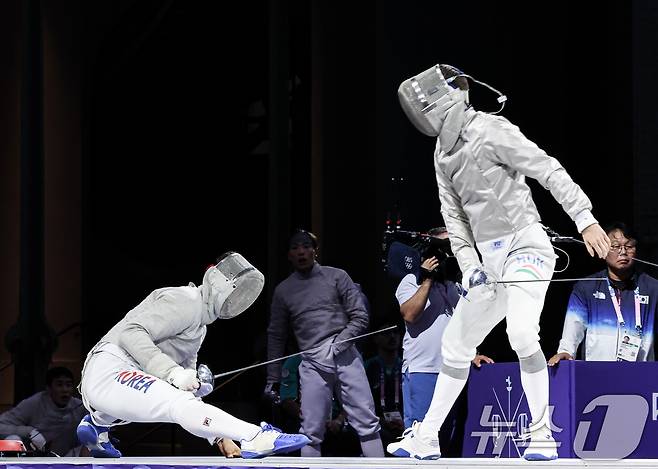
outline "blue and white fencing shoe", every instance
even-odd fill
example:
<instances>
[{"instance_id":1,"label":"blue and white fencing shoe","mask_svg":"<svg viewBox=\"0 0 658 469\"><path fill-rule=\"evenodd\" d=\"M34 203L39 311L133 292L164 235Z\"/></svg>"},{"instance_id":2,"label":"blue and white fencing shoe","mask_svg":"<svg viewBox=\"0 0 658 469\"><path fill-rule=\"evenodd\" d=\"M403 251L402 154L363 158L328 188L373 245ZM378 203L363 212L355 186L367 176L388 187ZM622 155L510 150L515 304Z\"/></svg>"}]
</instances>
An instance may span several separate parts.
<instances>
[{"instance_id":1,"label":"blue and white fencing shoe","mask_svg":"<svg viewBox=\"0 0 658 469\"><path fill-rule=\"evenodd\" d=\"M287 453L297 450L310 443L310 439L306 436L301 434L290 434L282 433L280 429L261 421L261 430L255 437L250 440L241 440L241 456L248 459L264 457L270 455Z\"/></svg>"},{"instance_id":2,"label":"blue and white fencing shoe","mask_svg":"<svg viewBox=\"0 0 658 469\"><path fill-rule=\"evenodd\" d=\"M550 429L545 424L534 429L532 425L530 427L530 432L521 437L525 439L529 439L529 443L524 452L523 457L525 460L532 461L548 461L558 459L557 444L553 437Z\"/></svg>"},{"instance_id":3,"label":"blue and white fencing shoe","mask_svg":"<svg viewBox=\"0 0 658 469\"><path fill-rule=\"evenodd\" d=\"M77 434L79 442L86 446L90 452L92 457L101 458L117 458L121 457L121 452L114 447L110 441L109 436L109 428L96 425L92 422L90 415L85 415L77 427Z\"/></svg>"},{"instance_id":4,"label":"blue and white fencing shoe","mask_svg":"<svg viewBox=\"0 0 658 469\"><path fill-rule=\"evenodd\" d=\"M415 420L411 427L406 429L403 433L400 441L390 443L387 447L387 452L393 456L402 457L409 457L422 460L432 460L439 459L441 456L438 439L428 444L422 441L418 435L421 423Z\"/></svg>"}]
</instances>

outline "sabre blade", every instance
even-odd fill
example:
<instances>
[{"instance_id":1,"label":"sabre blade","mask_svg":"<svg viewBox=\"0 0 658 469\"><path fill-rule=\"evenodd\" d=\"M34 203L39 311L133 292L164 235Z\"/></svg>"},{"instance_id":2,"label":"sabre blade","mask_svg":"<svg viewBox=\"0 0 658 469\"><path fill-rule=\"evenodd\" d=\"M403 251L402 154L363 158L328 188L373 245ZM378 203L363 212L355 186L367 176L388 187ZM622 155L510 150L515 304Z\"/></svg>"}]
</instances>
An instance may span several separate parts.
<instances>
[{"instance_id":1,"label":"sabre blade","mask_svg":"<svg viewBox=\"0 0 658 469\"><path fill-rule=\"evenodd\" d=\"M637 262L638 262L655 267L658 267L658 264L656 263L651 262L632 257L633 260Z\"/></svg>"},{"instance_id":2,"label":"sabre blade","mask_svg":"<svg viewBox=\"0 0 658 469\"><path fill-rule=\"evenodd\" d=\"M487 284L500 284L523 283L548 282L566 282L589 281L603 281L607 278L589 277L586 278L577 278L555 279L535 279L513 280L495 281L487 282Z\"/></svg>"},{"instance_id":3,"label":"sabre blade","mask_svg":"<svg viewBox=\"0 0 658 469\"><path fill-rule=\"evenodd\" d=\"M306 350L267 361L245 367L214 375L215 379L263 366L278 362L278 361L285 360L289 358L316 351L328 346L336 345L347 342L352 341L372 335L380 333L397 328L397 326L388 326L390 327L383 328L379 330L367 333L357 336L332 343L328 345L327 344Z\"/></svg>"}]
</instances>

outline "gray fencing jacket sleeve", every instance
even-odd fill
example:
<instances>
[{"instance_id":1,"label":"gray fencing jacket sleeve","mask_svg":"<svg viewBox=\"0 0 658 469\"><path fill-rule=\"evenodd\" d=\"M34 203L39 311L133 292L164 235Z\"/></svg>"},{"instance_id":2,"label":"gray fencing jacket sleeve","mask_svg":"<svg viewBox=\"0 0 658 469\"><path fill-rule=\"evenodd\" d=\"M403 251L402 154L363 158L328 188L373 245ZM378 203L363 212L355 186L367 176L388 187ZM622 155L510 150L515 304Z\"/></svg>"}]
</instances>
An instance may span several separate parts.
<instances>
[{"instance_id":1,"label":"gray fencing jacket sleeve","mask_svg":"<svg viewBox=\"0 0 658 469\"><path fill-rule=\"evenodd\" d=\"M480 265L476 244L497 240L541 220L525 180L526 176L535 179L550 192L576 224L579 233L596 221L591 212L591 202L579 186L573 181L564 168L555 158L549 156L521 133L519 129L504 118L470 110L466 111L460 140L449 153L443 152L438 138L435 152L434 163L443 217L449 232L452 249L463 272Z\"/></svg>"},{"instance_id":2,"label":"gray fencing jacket sleeve","mask_svg":"<svg viewBox=\"0 0 658 469\"><path fill-rule=\"evenodd\" d=\"M207 324L215 319L204 306L199 289L193 286L165 288L156 290L126 315L124 319L111 329L101 341L113 343L127 352L140 366L144 371L164 380L175 367L195 368L198 351L205 336Z\"/></svg>"},{"instance_id":3,"label":"gray fencing jacket sleeve","mask_svg":"<svg viewBox=\"0 0 658 469\"><path fill-rule=\"evenodd\" d=\"M273 295L270 311L270 322L268 328L268 359L275 359L283 356L288 335L289 321L289 312L281 296L281 289L277 286ZM267 366L267 383L276 383L280 381L282 363L278 361Z\"/></svg>"},{"instance_id":4,"label":"gray fencing jacket sleeve","mask_svg":"<svg viewBox=\"0 0 658 469\"><path fill-rule=\"evenodd\" d=\"M592 205L589 199L579 186L572 179L557 159L549 156L534 143L525 137L517 127L502 117L498 117L491 120L492 136L488 143L492 147L494 155L498 157L498 161L524 175L535 179L546 189L550 191L553 196L562 206L564 210L576 224L579 232L583 231L586 227L596 222L591 213Z\"/></svg>"},{"instance_id":5,"label":"gray fencing jacket sleeve","mask_svg":"<svg viewBox=\"0 0 658 469\"><path fill-rule=\"evenodd\" d=\"M438 162L440 155L439 153L435 158L436 177L439 190L439 196L441 204L441 212L447 229L450 235L451 248L459 264L461 272L465 272L480 265L480 260L477 252L475 248L475 242L473 234L471 230L469 219L463 209L461 199L438 166Z\"/></svg>"},{"instance_id":6,"label":"gray fencing jacket sleeve","mask_svg":"<svg viewBox=\"0 0 658 469\"><path fill-rule=\"evenodd\" d=\"M334 342L340 342L357 336L364 333L367 330L369 321L369 314L366 308L363 294L359 287L354 283L346 272L342 271L338 271L337 288L342 300L345 313L348 318L348 322L340 333L336 337ZM334 355L340 354L354 344L351 341L338 344L333 346Z\"/></svg>"}]
</instances>

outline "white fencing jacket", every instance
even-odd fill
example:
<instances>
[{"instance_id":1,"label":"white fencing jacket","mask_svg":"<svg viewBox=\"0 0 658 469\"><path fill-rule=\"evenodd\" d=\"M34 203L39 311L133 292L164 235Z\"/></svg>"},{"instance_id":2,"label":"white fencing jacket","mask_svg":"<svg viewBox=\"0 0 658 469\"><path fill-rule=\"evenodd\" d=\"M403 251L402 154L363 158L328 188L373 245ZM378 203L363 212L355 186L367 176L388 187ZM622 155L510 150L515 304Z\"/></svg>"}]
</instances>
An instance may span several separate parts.
<instances>
[{"instance_id":1,"label":"white fencing jacket","mask_svg":"<svg viewBox=\"0 0 658 469\"><path fill-rule=\"evenodd\" d=\"M206 334L206 325L211 323L217 318L203 299L202 289L191 284L188 286L161 288L150 293L139 305L134 308L101 339L100 343L109 342L126 351L140 366L142 370L164 380L175 367L196 368L197 355Z\"/></svg>"},{"instance_id":2,"label":"white fencing jacket","mask_svg":"<svg viewBox=\"0 0 658 469\"><path fill-rule=\"evenodd\" d=\"M452 249L463 273L478 267L480 262L475 246L481 243L494 241L541 220L531 196L530 189L524 180L526 176L536 179L561 205L577 226L579 232L597 222L591 212L591 202L579 186L573 181L564 168L555 158L549 156L521 133L519 129L504 118L468 109L465 114L459 140L448 153L442 151L438 138L434 159L442 213L450 238Z\"/></svg>"}]
</instances>

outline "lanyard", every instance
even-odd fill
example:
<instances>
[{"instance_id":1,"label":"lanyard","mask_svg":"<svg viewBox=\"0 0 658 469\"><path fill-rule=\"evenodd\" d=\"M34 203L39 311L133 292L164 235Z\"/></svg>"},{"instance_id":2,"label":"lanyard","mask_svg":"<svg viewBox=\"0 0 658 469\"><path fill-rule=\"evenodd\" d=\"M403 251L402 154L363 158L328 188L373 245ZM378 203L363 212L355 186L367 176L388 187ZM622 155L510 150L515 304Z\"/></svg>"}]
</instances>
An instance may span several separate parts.
<instances>
[{"instance_id":1,"label":"lanyard","mask_svg":"<svg viewBox=\"0 0 658 469\"><path fill-rule=\"evenodd\" d=\"M380 360L380 402L382 410L386 409L385 408L385 365L383 361L384 360ZM395 367L393 371L394 377L394 400L395 408L398 409L399 405L399 371Z\"/></svg>"},{"instance_id":2,"label":"lanyard","mask_svg":"<svg viewBox=\"0 0 658 469\"><path fill-rule=\"evenodd\" d=\"M624 325L625 323L621 311L621 291L618 299L609 281L607 279L609 292L613 304L619 325ZM634 291L634 305L635 317L636 329L641 332L642 328L642 325L640 309L639 286L637 286Z\"/></svg>"}]
</instances>

